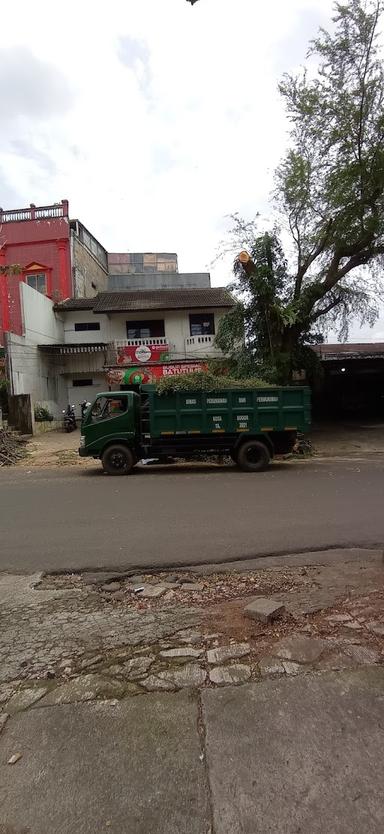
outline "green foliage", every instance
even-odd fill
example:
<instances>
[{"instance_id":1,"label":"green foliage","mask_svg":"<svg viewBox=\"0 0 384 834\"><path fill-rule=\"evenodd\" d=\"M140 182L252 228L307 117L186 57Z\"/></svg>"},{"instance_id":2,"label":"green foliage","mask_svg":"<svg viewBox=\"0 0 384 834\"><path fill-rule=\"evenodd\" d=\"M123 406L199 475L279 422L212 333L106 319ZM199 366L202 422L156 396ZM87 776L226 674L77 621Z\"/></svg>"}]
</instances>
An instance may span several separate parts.
<instances>
[{"instance_id":1,"label":"green foliage","mask_svg":"<svg viewBox=\"0 0 384 834\"><path fill-rule=\"evenodd\" d=\"M275 199L280 219L280 229L261 235L255 222L245 222L235 214L232 238L238 249L245 247L251 256L251 269L245 269L236 261L234 290L239 303L224 319L219 328L216 343L234 359L243 352L242 342L256 372L271 380L288 381L299 362L309 361L308 344L320 340L328 327L338 327L340 338L347 339L350 317L357 317L361 323L374 324L383 294L382 270L384 250L384 71L379 49L378 34L383 6L382 0L349 0L335 3L334 31L330 34L322 29L310 46L309 57L316 60L296 76L286 75L280 85L291 127L289 148L276 173ZM279 237L289 231L293 247L285 257Z\"/></svg>"},{"instance_id":2,"label":"green foliage","mask_svg":"<svg viewBox=\"0 0 384 834\"><path fill-rule=\"evenodd\" d=\"M53 422L53 417L48 410L43 406L39 404L36 404L34 410L34 417L37 422Z\"/></svg>"},{"instance_id":3,"label":"green foliage","mask_svg":"<svg viewBox=\"0 0 384 834\"><path fill-rule=\"evenodd\" d=\"M3 413L3 414L8 413L8 392L7 383L5 378L0 378L0 407Z\"/></svg>"},{"instance_id":4,"label":"green foliage","mask_svg":"<svg viewBox=\"0 0 384 834\"><path fill-rule=\"evenodd\" d=\"M18 264L13 264L9 265L0 265L0 275L17 275L21 273L22 269L20 265Z\"/></svg>"},{"instance_id":5,"label":"green foliage","mask_svg":"<svg viewBox=\"0 0 384 834\"><path fill-rule=\"evenodd\" d=\"M243 379L237 379L223 375L214 374L209 372L198 372L160 378L156 384L157 392L161 394L172 394L178 391L211 391L227 389L248 388L253 388L268 387L268 384L262 380L257 378Z\"/></svg>"}]
</instances>

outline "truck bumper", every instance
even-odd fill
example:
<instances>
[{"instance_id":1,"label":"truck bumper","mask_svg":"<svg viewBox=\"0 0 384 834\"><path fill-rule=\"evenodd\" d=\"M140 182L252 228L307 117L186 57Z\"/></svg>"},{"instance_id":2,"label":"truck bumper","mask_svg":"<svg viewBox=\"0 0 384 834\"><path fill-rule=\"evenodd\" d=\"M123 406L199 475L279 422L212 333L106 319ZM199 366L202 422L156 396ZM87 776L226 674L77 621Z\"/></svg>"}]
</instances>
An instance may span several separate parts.
<instances>
[{"instance_id":1,"label":"truck bumper","mask_svg":"<svg viewBox=\"0 0 384 834\"><path fill-rule=\"evenodd\" d=\"M81 446L78 450L79 456L84 457L88 456L88 452L86 448L82 447Z\"/></svg>"}]
</instances>

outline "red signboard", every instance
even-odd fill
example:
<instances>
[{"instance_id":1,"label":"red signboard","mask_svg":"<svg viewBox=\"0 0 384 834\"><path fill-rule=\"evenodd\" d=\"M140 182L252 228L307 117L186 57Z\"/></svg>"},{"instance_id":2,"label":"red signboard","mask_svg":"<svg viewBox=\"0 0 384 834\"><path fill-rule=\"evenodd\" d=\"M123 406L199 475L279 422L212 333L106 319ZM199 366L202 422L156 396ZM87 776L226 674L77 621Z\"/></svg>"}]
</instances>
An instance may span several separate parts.
<instances>
[{"instance_id":1,"label":"red signboard","mask_svg":"<svg viewBox=\"0 0 384 834\"><path fill-rule=\"evenodd\" d=\"M140 363L163 361L168 358L169 346L168 342L163 344L143 344L124 346L117 349L117 365L130 365Z\"/></svg>"},{"instance_id":2,"label":"red signboard","mask_svg":"<svg viewBox=\"0 0 384 834\"><path fill-rule=\"evenodd\" d=\"M146 384L154 382L158 379L165 376L173 376L188 373L207 371L207 364L204 362L195 362L193 363L186 363L164 364L149 366L140 366L130 367L126 369L111 368L107 373L107 381L109 385L125 385Z\"/></svg>"}]
</instances>

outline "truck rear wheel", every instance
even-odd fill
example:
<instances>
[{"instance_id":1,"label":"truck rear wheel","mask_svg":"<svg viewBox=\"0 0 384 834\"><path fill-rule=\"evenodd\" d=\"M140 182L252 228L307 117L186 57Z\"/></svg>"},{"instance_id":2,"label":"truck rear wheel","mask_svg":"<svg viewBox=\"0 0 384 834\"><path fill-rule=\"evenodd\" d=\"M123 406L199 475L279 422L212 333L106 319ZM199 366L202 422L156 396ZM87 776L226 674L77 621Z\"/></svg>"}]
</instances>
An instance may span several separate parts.
<instances>
[{"instance_id":1,"label":"truck rear wheel","mask_svg":"<svg viewBox=\"0 0 384 834\"><path fill-rule=\"evenodd\" d=\"M237 462L241 469L245 471L257 472L265 470L269 465L271 457L270 452L265 444L257 440L249 440L242 444L237 453Z\"/></svg>"},{"instance_id":2,"label":"truck rear wheel","mask_svg":"<svg viewBox=\"0 0 384 834\"><path fill-rule=\"evenodd\" d=\"M131 451L129 448L122 444L115 444L108 447L104 452L102 456L102 465L105 472L110 475L126 475L130 473L135 464L135 460Z\"/></svg>"}]
</instances>

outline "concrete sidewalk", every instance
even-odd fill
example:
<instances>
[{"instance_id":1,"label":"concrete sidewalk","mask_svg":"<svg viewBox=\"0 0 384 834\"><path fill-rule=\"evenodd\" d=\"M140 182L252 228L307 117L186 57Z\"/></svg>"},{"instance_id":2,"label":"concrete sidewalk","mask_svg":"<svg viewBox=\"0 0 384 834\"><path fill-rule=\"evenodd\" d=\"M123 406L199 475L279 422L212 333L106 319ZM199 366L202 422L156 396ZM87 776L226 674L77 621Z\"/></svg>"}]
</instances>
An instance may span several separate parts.
<instances>
[{"instance_id":1,"label":"concrete sidewalk","mask_svg":"<svg viewBox=\"0 0 384 834\"><path fill-rule=\"evenodd\" d=\"M0 834L94 834L105 831L115 834L318 834L326 829L334 834L382 834L384 827L384 805L382 800L384 755L384 668L367 666L361 670L320 673L200 692L159 693L116 701L36 707L9 719L0 737ZM16 753L23 754L14 766L6 763Z\"/></svg>"}]
</instances>

